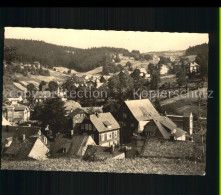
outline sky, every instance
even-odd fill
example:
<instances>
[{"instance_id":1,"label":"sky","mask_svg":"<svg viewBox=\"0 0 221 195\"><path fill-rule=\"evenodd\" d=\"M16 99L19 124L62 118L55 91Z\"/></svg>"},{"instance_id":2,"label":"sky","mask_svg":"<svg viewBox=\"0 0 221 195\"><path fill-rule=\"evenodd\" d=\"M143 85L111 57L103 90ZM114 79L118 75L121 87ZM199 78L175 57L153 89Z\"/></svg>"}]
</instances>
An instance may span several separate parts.
<instances>
[{"instance_id":1,"label":"sky","mask_svg":"<svg viewBox=\"0 0 221 195\"><path fill-rule=\"evenodd\" d=\"M77 30L71 29L39 28L9 27L5 27L5 38L28 39L45 41L45 42L64 46L68 46L86 49L86 48L107 46L110 47L115 47L128 49L129 51L134 50L138 50L143 53L153 51L181 50L186 50L189 46L193 46L204 43L208 43L209 39L209 35L206 33L180 33L158 32L152 32L130 31L115 31L93 30Z\"/></svg>"}]
</instances>

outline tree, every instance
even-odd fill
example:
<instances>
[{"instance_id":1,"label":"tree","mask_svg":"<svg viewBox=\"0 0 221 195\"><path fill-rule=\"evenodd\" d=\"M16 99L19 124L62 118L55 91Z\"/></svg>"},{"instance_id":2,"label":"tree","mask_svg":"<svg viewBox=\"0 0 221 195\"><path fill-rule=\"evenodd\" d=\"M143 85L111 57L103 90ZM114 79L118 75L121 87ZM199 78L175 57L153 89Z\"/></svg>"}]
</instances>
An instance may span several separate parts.
<instances>
[{"instance_id":1,"label":"tree","mask_svg":"<svg viewBox=\"0 0 221 195\"><path fill-rule=\"evenodd\" d=\"M58 83L54 81L50 81L48 86L50 91L52 92L57 91L58 87Z\"/></svg>"},{"instance_id":2,"label":"tree","mask_svg":"<svg viewBox=\"0 0 221 195\"><path fill-rule=\"evenodd\" d=\"M102 74L105 75L109 75L110 71L110 67L106 65L104 66L103 67Z\"/></svg>"},{"instance_id":3,"label":"tree","mask_svg":"<svg viewBox=\"0 0 221 195\"><path fill-rule=\"evenodd\" d=\"M121 62L121 59L117 56L115 59L115 63L117 63Z\"/></svg>"},{"instance_id":4,"label":"tree","mask_svg":"<svg viewBox=\"0 0 221 195\"><path fill-rule=\"evenodd\" d=\"M143 55L143 58L146 60L153 60L153 57L151 55L147 54Z\"/></svg>"},{"instance_id":5,"label":"tree","mask_svg":"<svg viewBox=\"0 0 221 195\"><path fill-rule=\"evenodd\" d=\"M149 73L152 75L153 70L156 69L155 65L153 63L149 63L148 68Z\"/></svg>"},{"instance_id":6,"label":"tree","mask_svg":"<svg viewBox=\"0 0 221 195\"><path fill-rule=\"evenodd\" d=\"M160 75L159 71L154 71L152 74L151 82L150 83L151 89L155 90L159 88L160 76Z\"/></svg>"},{"instance_id":7,"label":"tree","mask_svg":"<svg viewBox=\"0 0 221 195\"><path fill-rule=\"evenodd\" d=\"M32 106L34 103L34 94L32 93L35 93L37 89L36 88L34 84L32 83L31 83L27 85L27 94L26 92L28 102L30 103L28 104Z\"/></svg>"},{"instance_id":8,"label":"tree","mask_svg":"<svg viewBox=\"0 0 221 195\"><path fill-rule=\"evenodd\" d=\"M202 54L198 54L196 57L196 63L200 65L200 73L201 77L207 77L208 75L208 53L200 53Z\"/></svg>"},{"instance_id":9,"label":"tree","mask_svg":"<svg viewBox=\"0 0 221 195\"><path fill-rule=\"evenodd\" d=\"M162 113L162 108L160 102L158 98L156 98L154 104L154 106L159 113Z\"/></svg>"},{"instance_id":10,"label":"tree","mask_svg":"<svg viewBox=\"0 0 221 195\"><path fill-rule=\"evenodd\" d=\"M17 59L18 59L17 49L14 47L6 47L8 46L4 47L4 58L7 64L10 64Z\"/></svg>"},{"instance_id":11,"label":"tree","mask_svg":"<svg viewBox=\"0 0 221 195\"><path fill-rule=\"evenodd\" d=\"M39 85L39 91L42 91L42 87L47 84L46 83L45 81L41 81Z\"/></svg>"},{"instance_id":12,"label":"tree","mask_svg":"<svg viewBox=\"0 0 221 195\"><path fill-rule=\"evenodd\" d=\"M186 84L186 73L185 69L179 68L181 69L177 72L176 76L177 78L177 82L179 86L181 86L185 84Z\"/></svg>"},{"instance_id":13,"label":"tree","mask_svg":"<svg viewBox=\"0 0 221 195\"><path fill-rule=\"evenodd\" d=\"M165 56L160 56L160 62L159 60L158 64L165 64L170 62L170 58L164 57Z\"/></svg>"},{"instance_id":14,"label":"tree","mask_svg":"<svg viewBox=\"0 0 221 195\"><path fill-rule=\"evenodd\" d=\"M141 89L142 87L142 79L140 75L140 70L139 69L135 69L133 72L132 74L131 72L131 77L133 78L134 84L135 89Z\"/></svg>"},{"instance_id":15,"label":"tree","mask_svg":"<svg viewBox=\"0 0 221 195\"><path fill-rule=\"evenodd\" d=\"M42 104L38 104L34 109L35 115L34 117L41 122L43 128L45 128L48 124L49 126L49 127L52 131L53 135L56 135L56 133L64 131L66 131L68 127L68 121L66 117L65 118L66 113L64 103L60 98L49 98L51 99L46 99L44 103Z\"/></svg>"}]
</instances>

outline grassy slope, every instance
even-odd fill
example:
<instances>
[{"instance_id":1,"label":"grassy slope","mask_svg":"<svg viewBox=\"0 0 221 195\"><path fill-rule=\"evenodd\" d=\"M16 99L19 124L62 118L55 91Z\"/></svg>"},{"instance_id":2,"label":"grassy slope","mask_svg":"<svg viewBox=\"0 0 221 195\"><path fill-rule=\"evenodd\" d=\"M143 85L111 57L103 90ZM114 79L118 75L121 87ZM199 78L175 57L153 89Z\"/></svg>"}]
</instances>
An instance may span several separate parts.
<instances>
[{"instance_id":1,"label":"grassy slope","mask_svg":"<svg viewBox=\"0 0 221 195\"><path fill-rule=\"evenodd\" d=\"M1 165L1 169L18 170L33 170L56 171L72 171L77 172L75 171L92 172L105 172L128 173L132 173L155 174L160 174L183 175L203 175L205 172L205 164L203 163L196 162L184 160L166 159L165 158L155 159L135 158L137 159L132 159L114 160L98 162L86 162L79 159L50 159L43 161L3 161L2 159Z\"/></svg>"}]
</instances>

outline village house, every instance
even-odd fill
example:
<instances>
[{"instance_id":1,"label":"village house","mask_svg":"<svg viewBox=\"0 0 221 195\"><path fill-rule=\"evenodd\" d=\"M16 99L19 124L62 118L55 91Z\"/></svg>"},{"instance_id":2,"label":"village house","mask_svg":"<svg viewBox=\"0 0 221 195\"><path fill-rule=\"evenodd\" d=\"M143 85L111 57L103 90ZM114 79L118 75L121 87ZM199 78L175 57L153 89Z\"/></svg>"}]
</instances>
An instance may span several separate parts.
<instances>
[{"instance_id":1,"label":"village house","mask_svg":"<svg viewBox=\"0 0 221 195\"><path fill-rule=\"evenodd\" d=\"M65 103L64 108L65 106L66 115L69 115L70 113L78 108L81 108L81 106L78 102L71 100L67 100Z\"/></svg>"},{"instance_id":2,"label":"village house","mask_svg":"<svg viewBox=\"0 0 221 195\"><path fill-rule=\"evenodd\" d=\"M22 96L18 96L20 97L7 97L8 102L12 104L10 105L15 105L19 103L20 101L21 103L23 99Z\"/></svg>"},{"instance_id":3,"label":"village house","mask_svg":"<svg viewBox=\"0 0 221 195\"><path fill-rule=\"evenodd\" d=\"M49 91L38 91L34 94L33 98L34 96L34 101L35 103L39 103L44 101L48 98L51 98L52 96L51 92Z\"/></svg>"},{"instance_id":4,"label":"village house","mask_svg":"<svg viewBox=\"0 0 221 195\"><path fill-rule=\"evenodd\" d=\"M22 123L28 121L30 117L30 110L27 106L16 104L18 105L3 106L2 109L2 114L6 120L12 123Z\"/></svg>"},{"instance_id":5,"label":"village house","mask_svg":"<svg viewBox=\"0 0 221 195\"><path fill-rule=\"evenodd\" d=\"M183 142L186 138L186 132L184 131L180 128L178 128L176 124L169 119L169 118L165 116L161 116L157 111L152 104L149 99L141 99L137 100L126 100L122 106L120 114L120 120L119 122L121 126L121 140L124 144L125 143L131 142L131 139L134 134L139 134L144 135L150 137L160 137L166 139L182 140Z\"/></svg>"},{"instance_id":6,"label":"village house","mask_svg":"<svg viewBox=\"0 0 221 195\"><path fill-rule=\"evenodd\" d=\"M41 64L37 61L36 61L33 63L35 67L39 69L41 66Z\"/></svg>"},{"instance_id":7,"label":"village house","mask_svg":"<svg viewBox=\"0 0 221 195\"><path fill-rule=\"evenodd\" d=\"M2 150L5 151L13 142L17 140L21 140L25 138L31 137L32 136L41 138L42 140L48 139L42 134L41 129L42 128L35 126L31 127L27 126L12 126L8 124L3 123L2 126L2 143L1 141L2 146ZM48 140L44 141L46 142Z\"/></svg>"},{"instance_id":8,"label":"village house","mask_svg":"<svg viewBox=\"0 0 221 195\"><path fill-rule=\"evenodd\" d=\"M190 62L189 67L189 72L192 73L194 72L197 73L199 72L200 65L199 65L195 62Z\"/></svg>"},{"instance_id":9,"label":"village house","mask_svg":"<svg viewBox=\"0 0 221 195\"><path fill-rule=\"evenodd\" d=\"M125 153L118 148L117 148L114 146L109 147L105 146L89 145L83 157L83 160L88 161L93 161L91 162L99 161L103 161L113 159L124 159L125 157Z\"/></svg>"},{"instance_id":10,"label":"village house","mask_svg":"<svg viewBox=\"0 0 221 195\"><path fill-rule=\"evenodd\" d=\"M42 139L41 137L35 136L31 136L26 138L24 134L23 137L20 139L13 139L12 143L11 144L6 150L3 154L3 158L7 158L9 160L24 160L28 159L43 160L47 158L47 153L49 152L49 148L47 144L47 138Z\"/></svg>"},{"instance_id":11,"label":"village house","mask_svg":"<svg viewBox=\"0 0 221 195\"><path fill-rule=\"evenodd\" d=\"M163 75L168 73L169 69L169 67L167 65L163 64L162 63L160 70L160 74Z\"/></svg>"},{"instance_id":12,"label":"village house","mask_svg":"<svg viewBox=\"0 0 221 195\"><path fill-rule=\"evenodd\" d=\"M102 113L103 111L102 107L80 107L82 108L78 108L72 111L69 115L69 116L71 119L72 124L72 128L74 131L74 133L79 133L80 126L83 121L85 117L91 114L98 113Z\"/></svg>"},{"instance_id":13,"label":"village house","mask_svg":"<svg viewBox=\"0 0 221 195\"><path fill-rule=\"evenodd\" d=\"M93 114L85 118L82 123L79 132L81 134L86 134L91 135L97 145L104 146L119 145L120 143L120 127L118 123L115 119L110 112L106 112L108 113L99 113Z\"/></svg>"},{"instance_id":14,"label":"village house","mask_svg":"<svg viewBox=\"0 0 221 195\"><path fill-rule=\"evenodd\" d=\"M85 154L86 148L87 150L88 145L96 145L94 141L91 136L87 135L73 135L73 131L72 130L70 135L59 134L51 144L50 151L50 156L53 157L81 157Z\"/></svg>"}]
</instances>

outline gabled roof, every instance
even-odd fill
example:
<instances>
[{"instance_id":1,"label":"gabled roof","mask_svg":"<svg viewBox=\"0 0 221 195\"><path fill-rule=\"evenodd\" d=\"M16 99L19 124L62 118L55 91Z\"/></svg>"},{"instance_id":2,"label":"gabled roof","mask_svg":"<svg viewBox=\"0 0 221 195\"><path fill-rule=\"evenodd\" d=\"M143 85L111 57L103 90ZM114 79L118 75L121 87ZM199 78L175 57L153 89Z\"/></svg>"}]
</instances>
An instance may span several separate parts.
<instances>
[{"instance_id":1,"label":"gabled roof","mask_svg":"<svg viewBox=\"0 0 221 195\"><path fill-rule=\"evenodd\" d=\"M19 140L13 140L12 144L10 146L5 152L4 154L7 155L12 155L16 158L14 159L20 160L28 158L28 156L32 149L35 143L38 138L36 137L29 137L24 140L25 141Z\"/></svg>"},{"instance_id":2,"label":"gabled roof","mask_svg":"<svg viewBox=\"0 0 221 195\"><path fill-rule=\"evenodd\" d=\"M156 125L161 133L165 139L170 139L171 134L174 129L178 130L177 131L177 134L174 136L178 136L183 135L183 131L184 130L180 131L182 129L178 129L176 124L166 116L161 116L156 110L152 104L149 99L142 99L138 100L133 100L125 101L125 103L135 118L138 122L143 121L148 121L153 120Z\"/></svg>"},{"instance_id":3,"label":"gabled roof","mask_svg":"<svg viewBox=\"0 0 221 195\"><path fill-rule=\"evenodd\" d=\"M17 107L17 104L14 108L14 111L25 111L26 109L28 110L30 109L26 106L22 105L18 105Z\"/></svg>"},{"instance_id":4,"label":"gabled roof","mask_svg":"<svg viewBox=\"0 0 221 195\"><path fill-rule=\"evenodd\" d=\"M86 112L87 113L91 111L89 110L93 110L94 112L98 112L102 113L103 111L103 107L82 107L80 108Z\"/></svg>"},{"instance_id":5,"label":"gabled roof","mask_svg":"<svg viewBox=\"0 0 221 195\"><path fill-rule=\"evenodd\" d=\"M119 129L120 127L118 123L115 119L110 112L106 112L108 113L97 113L99 114L90 115L90 119L93 124L98 131L98 132L102 132L116 129ZM109 126L106 126L105 123L107 123L108 121Z\"/></svg>"},{"instance_id":6,"label":"gabled roof","mask_svg":"<svg viewBox=\"0 0 221 195\"><path fill-rule=\"evenodd\" d=\"M87 148L87 149L84 155L83 160L96 161L105 160L113 158L123 153L124 152L122 152L117 149L116 148L112 154L111 152L111 148L109 147L100 146L96 145L89 145Z\"/></svg>"},{"instance_id":7,"label":"gabled roof","mask_svg":"<svg viewBox=\"0 0 221 195\"><path fill-rule=\"evenodd\" d=\"M137 100L131 100L125 101L125 103L137 121L141 121L150 120L154 118L159 117L159 114L152 104L149 99L141 99Z\"/></svg>"},{"instance_id":8,"label":"gabled roof","mask_svg":"<svg viewBox=\"0 0 221 195\"><path fill-rule=\"evenodd\" d=\"M4 116L2 116L2 126L11 126L11 123L10 122L6 120Z\"/></svg>"},{"instance_id":9,"label":"gabled roof","mask_svg":"<svg viewBox=\"0 0 221 195\"><path fill-rule=\"evenodd\" d=\"M87 144L88 139L91 138L92 140L91 136L87 135L75 135L71 138L72 137L62 134L60 134L54 141L51 145L51 149L50 151L51 155L55 157L56 156L78 156L83 150L83 149ZM67 152L63 153L61 152L65 147L66 151Z\"/></svg>"}]
</instances>

